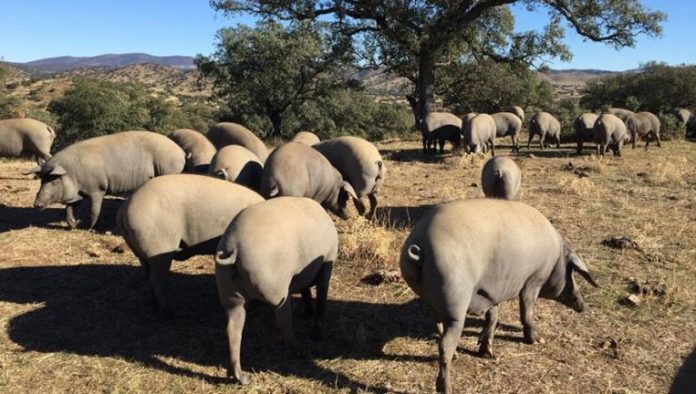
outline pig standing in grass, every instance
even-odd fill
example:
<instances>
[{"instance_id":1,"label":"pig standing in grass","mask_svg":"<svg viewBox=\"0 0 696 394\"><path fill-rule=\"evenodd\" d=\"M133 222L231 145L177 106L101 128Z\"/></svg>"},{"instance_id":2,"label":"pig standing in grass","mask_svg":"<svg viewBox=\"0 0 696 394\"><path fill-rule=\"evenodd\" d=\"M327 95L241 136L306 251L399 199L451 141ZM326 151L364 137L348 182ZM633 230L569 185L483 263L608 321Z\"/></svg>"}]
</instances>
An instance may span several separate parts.
<instances>
[{"instance_id":1,"label":"pig standing in grass","mask_svg":"<svg viewBox=\"0 0 696 394\"><path fill-rule=\"evenodd\" d=\"M480 149L485 153L489 147L493 156L495 156L495 150L496 126L494 118L490 115L486 114L478 114L471 117L467 116L468 120L466 125L464 126L463 137L468 152L475 153Z\"/></svg>"},{"instance_id":2,"label":"pig standing in grass","mask_svg":"<svg viewBox=\"0 0 696 394\"><path fill-rule=\"evenodd\" d=\"M497 321L498 303L518 297L525 341L530 344L542 341L534 328L533 309L538 297L556 300L578 312L585 310L585 303L572 274L577 273L596 286L585 265L559 233L539 211L523 203L491 199L459 200L437 206L418 222L403 245L400 262L402 274L408 285L432 308L439 333L439 371L436 390L452 393L450 374L451 364L464 324L466 314L486 314L486 322L479 341L481 355L492 355L491 344Z\"/></svg>"},{"instance_id":3,"label":"pig standing in grass","mask_svg":"<svg viewBox=\"0 0 696 394\"><path fill-rule=\"evenodd\" d=\"M286 344L299 351L292 328L291 294L300 292L311 313L311 287L316 285L316 309L314 313L313 336L321 339L320 324L324 314L333 262L337 258L338 236L334 223L322 207L311 199L299 197L279 197L246 208L231 222L220 241L215 259L215 271L219 297L228 317L227 330L231 360L230 374L243 385L248 382L241 368L240 355L242 333L245 321L245 302L253 300L263 301L275 307L276 320Z\"/></svg>"},{"instance_id":4,"label":"pig standing in grass","mask_svg":"<svg viewBox=\"0 0 696 394\"><path fill-rule=\"evenodd\" d=\"M135 192L120 210L117 217L117 221L127 244L140 261L146 273L152 296L154 310L169 316L171 311L166 301L165 292L165 280L173 260L185 260L195 255L206 254L213 255L222 234L234 217L244 208L264 200L260 195L246 187L211 177L189 174L178 174L159 177L148 182Z\"/></svg>"},{"instance_id":5,"label":"pig standing in grass","mask_svg":"<svg viewBox=\"0 0 696 394\"><path fill-rule=\"evenodd\" d=\"M183 149L186 155L186 162L185 171L195 173L206 173L208 166L216 152L216 148L204 135L197 131L189 129L177 129L168 136Z\"/></svg>"},{"instance_id":6,"label":"pig standing in grass","mask_svg":"<svg viewBox=\"0 0 696 394\"><path fill-rule=\"evenodd\" d=\"M371 143L361 138L350 136L344 136L320 142L312 147L326 157L331 164L339 171L345 181L351 185L357 197L354 201L356 207L361 215L365 214L366 208L360 199L368 196L370 203L370 210L366 216L369 220L373 217L377 207L377 194L384 182L386 174L386 167L377 148Z\"/></svg>"},{"instance_id":7,"label":"pig standing in grass","mask_svg":"<svg viewBox=\"0 0 696 394\"><path fill-rule=\"evenodd\" d=\"M268 151L264 143L250 130L240 124L228 122L223 122L214 125L209 130L207 136L209 139L218 150L228 145L240 145L246 148L255 154L263 164L268 156Z\"/></svg>"},{"instance_id":8,"label":"pig standing in grass","mask_svg":"<svg viewBox=\"0 0 696 394\"><path fill-rule=\"evenodd\" d=\"M19 157L23 155L33 155L39 164L48 160L51 158L50 149L56 135L55 131L50 127L40 121L28 118L20 118L16 119L0 120L0 157Z\"/></svg>"},{"instance_id":9,"label":"pig standing in grass","mask_svg":"<svg viewBox=\"0 0 696 394\"><path fill-rule=\"evenodd\" d=\"M281 196L308 197L314 200L333 213L345 220L349 218L347 210L347 204L350 199L359 200L351 184L345 181L337 169L333 167L327 158L311 147L299 142L288 142L275 149L271 154L265 164L260 185L261 195L265 198L271 198Z\"/></svg>"},{"instance_id":10,"label":"pig standing in grass","mask_svg":"<svg viewBox=\"0 0 696 394\"><path fill-rule=\"evenodd\" d=\"M575 132L575 136L577 144L577 154L581 154L584 142L593 141L594 137L594 125L599 117L599 115L592 113L583 113L576 118L573 122L573 127Z\"/></svg>"},{"instance_id":11,"label":"pig standing in grass","mask_svg":"<svg viewBox=\"0 0 696 394\"><path fill-rule=\"evenodd\" d=\"M260 182L263 171L263 165L259 158L252 152L240 145L228 145L219 150L212 159L208 169L208 175L246 186L256 191L260 189Z\"/></svg>"},{"instance_id":12,"label":"pig standing in grass","mask_svg":"<svg viewBox=\"0 0 696 394\"><path fill-rule=\"evenodd\" d=\"M315 134L311 132L307 131L300 131L294 135L290 141L293 142L299 142L311 146L315 144L320 142L319 137Z\"/></svg>"},{"instance_id":13,"label":"pig standing in grass","mask_svg":"<svg viewBox=\"0 0 696 394\"><path fill-rule=\"evenodd\" d=\"M491 158L487 161L482 170L482 177L481 181L483 190L486 197L513 200L520 187L521 181L521 172L515 161L507 157L499 156Z\"/></svg>"},{"instance_id":14,"label":"pig standing in grass","mask_svg":"<svg viewBox=\"0 0 696 394\"><path fill-rule=\"evenodd\" d=\"M629 137L624 122L617 116L610 114L602 114L597 120L594 125L593 131L596 144L597 154L603 156L610 147L613 151L615 156L621 156L621 151L624 143L628 141Z\"/></svg>"},{"instance_id":15,"label":"pig standing in grass","mask_svg":"<svg viewBox=\"0 0 696 394\"><path fill-rule=\"evenodd\" d=\"M561 124L554 116L547 112L537 112L530 120L528 128L529 134L527 149L530 149L532 140L537 133L540 137L539 142L542 150L549 145L548 141L552 139L556 140L557 144L557 148L560 148L561 140Z\"/></svg>"},{"instance_id":16,"label":"pig standing in grass","mask_svg":"<svg viewBox=\"0 0 696 394\"><path fill-rule=\"evenodd\" d=\"M185 155L182 149L170 139L157 133L142 131L129 131L115 134L91 138L76 143L62 150L45 163L27 172L36 174L42 181L33 206L42 209L53 203L61 203L66 205L66 221L72 229L77 225L73 211L74 207L86 197L91 201L91 229L96 225L101 209L102 201L105 195L134 191L150 179L162 175L179 173L183 171L185 164Z\"/></svg>"}]
</instances>

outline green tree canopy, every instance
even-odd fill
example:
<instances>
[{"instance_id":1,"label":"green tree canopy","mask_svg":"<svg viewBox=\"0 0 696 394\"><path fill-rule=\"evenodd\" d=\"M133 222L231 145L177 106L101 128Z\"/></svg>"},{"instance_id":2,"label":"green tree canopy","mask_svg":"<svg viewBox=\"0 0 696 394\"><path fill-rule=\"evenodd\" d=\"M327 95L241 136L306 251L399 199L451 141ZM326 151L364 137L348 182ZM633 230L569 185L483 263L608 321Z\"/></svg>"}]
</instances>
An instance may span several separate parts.
<instances>
[{"instance_id":1,"label":"green tree canopy","mask_svg":"<svg viewBox=\"0 0 696 394\"><path fill-rule=\"evenodd\" d=\"M19 100L16 98L8 94L6 86L7 82L10 72L8 68L0 64L0 119L8 118L13 116L14 110L19 104Z\"/></svg>"},{"instance_id":2,"label":"green tree canopy","mask_svg":"<svg viewBox=\"0 0 696 394\"><path fill-rule=\"evenodd\" d=\"M618 48L635 45L635 37L640 34L656 35L661 32L660 22L665 19L664 13L647 11L639 0L431 0L414 1L394 0L323 0L317 1L295 0L212 0L211 5L216 9L232 14L249 13L266 19L287 20L328 20L334 33L350 38L363 53L363 58L385 66L387 70L414 81L413 107L421 117L433 108L435 89L435 69L461 56L492 59L499 62L515 61L530 63L545 56L559 56L564 60L571 56L563 41L565 31L563 21L579 34L589 40L603 42ZM549 14L549 23L538 31L516 32L509 5L519 3L529 10L546 9Z\"/></svg>"},{"instance_id":3,"label":"green tree canopy","mask_svg":"<svg viewBox=\"0 0 696 394\"><path fill-rule=\"evenodd\" d=\"M225 100L232 120L241 120L252 115L263 114L271 121L273 135L283 134L282 123L290 108L300 106L306 101L329 95L332 90L344 84L340 77L340 68L349 58L348 52L340 50L341 42L333 41L322 23L293 23L286 27L279 23L263 21L253 28L242 26L220 30L217 35L217 51L210 57L199 55L195 62L203 75L212 79L216 95Z\"/></svg>"},{"instance_id":4,"label":"green tree canopy","mask_svg":"<svg viewBox=\"0 0 696 394\"><path fill-rule=\"evenodd\" d=\"M582 102L584 106L595 109L599 109L608 105L635 110L647 110L655 113L664 112L671 112L675 107L696 108L696 66L691 65L673 66L657 63L647 63L635 72L629 72L613 74L605 77L589 81L586 86Z\"/></svg>"},{"instance_id":5,"label":"green tree canopy","mask_svg":"<svg viewBox=\"0 0 696 394\"><path fill-rule=\"evenodd\" d=\"M78 79L65 94L49 103L48 110L56 117L60 126L58 145L63 146L82 139L128 130L147 130L159 132L167 132L184 127L199 127L207 129L207 122L199 119L202 115L209 119L212 110L202 111L194 105L184 104L181 108L159 96L153 95L140 85L129 83L116 83L107 81L90 79Z\"/></svg>"},{"instance_id":6,"label":"green tree canopy","mask_svg":"<svg viewBox=\"0 0 696 394\"><path fill-rule=\"evenodd\" d=\"M535 72L523 65L506 63L497 63L491 60L480 61L442 67L437 85L437 93L443 97L444 105L450 108L454 113L461 114L473 112L495 113L518 104L539 108L550 108L553 104L553 89L550 83L539 80Z\"/></svg>"}]
</instances>

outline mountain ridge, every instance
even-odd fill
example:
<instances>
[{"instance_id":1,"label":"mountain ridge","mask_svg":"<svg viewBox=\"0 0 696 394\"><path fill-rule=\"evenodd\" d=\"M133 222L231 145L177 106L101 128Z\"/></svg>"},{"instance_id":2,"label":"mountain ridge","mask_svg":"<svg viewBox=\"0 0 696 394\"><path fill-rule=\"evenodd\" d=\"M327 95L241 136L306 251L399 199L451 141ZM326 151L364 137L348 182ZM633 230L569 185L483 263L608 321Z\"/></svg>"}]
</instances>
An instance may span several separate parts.
<instances>
[{"instance_id":1,"label":"mountain ridge","mask_svg":"<svg viewBox=\"0 0 696 394\"><path fill-rule=\"evenodd\" d=\"M156 64L163 65L185 70L194 69L194 58L190 56L177 55L165 56L157 56L144 53L127 53L123 54L105 54L85 57L61 56L34 60L27 62L5 62L6 64L32 72L43 74L59 73L81 68L86 68L105 67L116 68L139 64Z\"/></svg>"}]
</instances>

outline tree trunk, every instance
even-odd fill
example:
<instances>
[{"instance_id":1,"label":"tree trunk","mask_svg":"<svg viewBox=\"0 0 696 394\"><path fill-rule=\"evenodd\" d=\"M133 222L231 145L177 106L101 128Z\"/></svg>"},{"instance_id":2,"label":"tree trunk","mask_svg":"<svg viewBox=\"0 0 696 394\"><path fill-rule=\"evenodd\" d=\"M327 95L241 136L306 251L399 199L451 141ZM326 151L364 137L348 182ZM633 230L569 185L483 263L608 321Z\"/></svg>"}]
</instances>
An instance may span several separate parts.
<instances>
[{"instance_id":1,"label":"tree trunk","mask_svg":"<svg viewBox=\"0 0 696 394\"><path fill-rule=\"evenodd\" d=\"M276 110L272 110L269 112L269 116L272 123L272 136L280 137L282 134L282 119L281 112Z\"/></svg>"},{"instance_id":2,"label":"tree trunk","mask_svg":"<svg viewBox=\"0 0 696 394\"><path fill-rule=\"evenodd\" d=\"M421 53L419 57L418 82L417 85L417 102L419 109L419 114L420 120L424 119L427 114L434 111L434 83L434 62L430 53Z\"/></svg>"},{"instance_id":3,"label":"tree trunk","mask_svg":"<svg viewBox=\"0 0 696 394\"><path fill-rule=\"evenodd\" d=\"M417 131L421 130L420 129L420 119L419 102L413 94L408 94L405 96L411 108L413 116L414 116L414 129Z\"/></svg>"}]
</instances>

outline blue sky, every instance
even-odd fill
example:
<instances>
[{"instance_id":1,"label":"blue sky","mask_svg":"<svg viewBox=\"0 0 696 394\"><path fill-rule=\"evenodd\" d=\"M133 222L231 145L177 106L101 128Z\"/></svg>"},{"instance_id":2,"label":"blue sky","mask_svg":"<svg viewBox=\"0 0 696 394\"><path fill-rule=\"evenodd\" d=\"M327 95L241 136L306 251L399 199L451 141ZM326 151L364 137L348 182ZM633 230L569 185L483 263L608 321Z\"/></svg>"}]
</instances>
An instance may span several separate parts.
<instances>
[{"instance_id":1,"label":"blue sky","mask_svg":"<svg viewBox=\"0 0 696 394\"><path fill-rule=\"evenodd\" d=\"M22 62L56 56L92 56L107 53L141 52L156 55L185 55L208 54L212 52L215 32L220 28L238 23L254 23L250 18L231 19L211 9L207 0L123 0L115 1L93 0L0 0L0 13L4 16L0 27L0 57L7 61ZM696 0L642 0L643 4L654 10L658 9L668 14L662 38L654 39L641 36L636 47L617 51L602 44L584 42L575 32L569 32L566 41L575 55L571 63L550 62L551 68L591 68L613 70L632 69L647 61L654 60L664 61L670 64L696 63L696 25L693 21L696 14ZM546 10L535 13L528 13L515 8L518 26L521 30L539 28L547 22Z\"/></svg>"}]
</instances>

